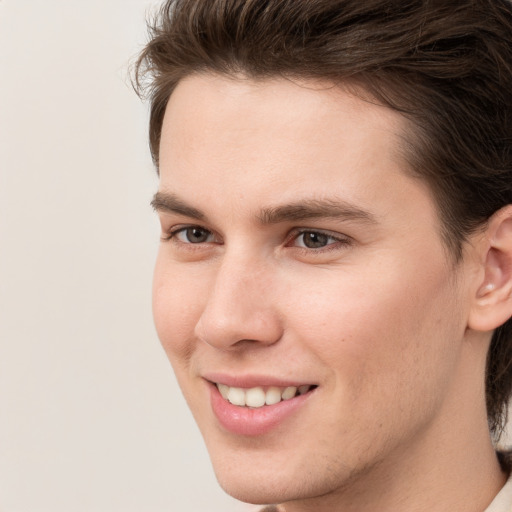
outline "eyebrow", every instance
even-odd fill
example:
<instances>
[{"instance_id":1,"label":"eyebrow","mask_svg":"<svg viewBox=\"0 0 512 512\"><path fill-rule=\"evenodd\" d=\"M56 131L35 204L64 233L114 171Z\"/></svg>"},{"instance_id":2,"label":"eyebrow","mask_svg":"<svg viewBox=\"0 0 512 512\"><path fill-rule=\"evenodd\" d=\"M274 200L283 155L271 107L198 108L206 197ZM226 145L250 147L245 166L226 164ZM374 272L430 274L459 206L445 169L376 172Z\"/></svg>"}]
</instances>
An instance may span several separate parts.
<instances>
[{"instance_id":1,"label":"eyebrow","mask_svg":"<svg viewBox=\"0 0 512 512\"><path fill-rule=\"evenodd\" d=\"M320 200L312 199L307 199L292 203L263 209L258 218L264 224L274 224L287 221L296 221L320 218L326 218L350 220L356 220L374 224L377 222L375 217L371 212L364 210L341 199L324 199Z\"/></svg>"},{"instance_id":2,"label":"eyebrow","mask_svg":"<svg viewBox=\"0 0 512 512\"><path fill-rule=\"evenodd\" d=\"M154 196L151 202L151 205L156 212L165 212L174 213L199 220L206 220L206 215L199 210L187 204L174 194L170 193L157 192Z\"/></svg>"},{"instance_id":3,"label":"eyebrow","mask_svg":"<svg viewBox=\"0 0 512 512\"><path fill-rule=\"evenodd\" d=\"M256 217L261 224L276 224L288 221L299 221L320 218L327 218L359 221L370 224L376 224L377 220L371 212L360 208L343 200L336 199L307 199L283 205L263 208ZM189 205L173 193L158 192L154 195L151 205L156 211L169 212L204 221L207 217L202 211Z\"/></svg>"}]
</instances>

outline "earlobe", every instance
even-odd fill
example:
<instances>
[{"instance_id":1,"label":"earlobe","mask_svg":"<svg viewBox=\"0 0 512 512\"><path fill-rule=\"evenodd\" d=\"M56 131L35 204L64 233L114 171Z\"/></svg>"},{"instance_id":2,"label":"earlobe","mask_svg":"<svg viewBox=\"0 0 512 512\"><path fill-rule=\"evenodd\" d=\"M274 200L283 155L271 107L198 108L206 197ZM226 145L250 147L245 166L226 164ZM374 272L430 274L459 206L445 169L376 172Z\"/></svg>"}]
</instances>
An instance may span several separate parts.
<instances>
[{"instance_id":1,"label":"earlobe","mask_svg":"<svg viewBox=\"0 0 512 512\"><path fill-rule=\"evenodd\" d=\"M512 315L512 205L508 205L497 212L490 218L482 239L481 250L483 272L478 273L484 277L479 284L470 313L468 325L471 329L479 331L492 331L507 321Z\"/></svg>"}]
</instances>

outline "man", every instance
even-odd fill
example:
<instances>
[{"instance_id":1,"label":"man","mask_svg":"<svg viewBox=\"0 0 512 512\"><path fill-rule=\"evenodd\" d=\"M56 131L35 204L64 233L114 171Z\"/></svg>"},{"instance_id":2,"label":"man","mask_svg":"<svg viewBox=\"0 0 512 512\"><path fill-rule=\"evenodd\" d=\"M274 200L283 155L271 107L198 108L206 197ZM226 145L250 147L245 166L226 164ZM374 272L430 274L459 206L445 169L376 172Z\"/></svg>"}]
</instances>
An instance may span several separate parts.
<instances>
[{"instance_id":1,"label":"man","mask_svg":"<svg viewBox=\"0 0 512 512\"><path fill-rule=\"evenodd\" d=\"M154 313L157 331L206 443L220 484L234 497L255 504L279 503L279 512L372 511L500 512L512 510L512 484L505 455L496 453L495 443L503 427L511 388L512 237L512 7L507 0L420 1L357 0L169 0L153 24L151 38L138 63L138 77L151 99L150 144L161 182L152 203L161 218L162 238L154 279Z\"/></svg>"}]
</instances>

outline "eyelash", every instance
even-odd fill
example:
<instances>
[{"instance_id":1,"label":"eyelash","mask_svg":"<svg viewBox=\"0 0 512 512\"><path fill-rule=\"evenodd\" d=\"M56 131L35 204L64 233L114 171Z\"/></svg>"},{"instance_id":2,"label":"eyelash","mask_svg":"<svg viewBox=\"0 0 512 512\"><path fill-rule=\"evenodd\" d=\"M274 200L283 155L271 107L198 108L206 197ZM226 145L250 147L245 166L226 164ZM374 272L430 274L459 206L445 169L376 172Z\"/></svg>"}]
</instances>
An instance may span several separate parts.
<instances>
[{"instance_id":1,"label":"eyelash","mask_svg":"<svg viewBox=\"0 0 512 512\"><path fill-rule=\"evenodd\" d=\"M200 230L210 235L214 233L209 230L198 225L187 225L185 226L181 226L173 228L169 232L166 236L162 237L162 241L169 241L176 240L177 236L181 233L194 229ZM176 243L180 243L184 245L200 245L205 242L200 242L196 244L189 242L183 242L177 239Z\"/></svg>"},{"instance_id":2,"label":"eyelash","mask_svg":"<svg viewBox=\"0 0 512 512\"><path fill-rule=\"evenodd\" d=\"M299 229L293 231L286 237L285 247L293 247L309 254L314 253L321 253L336 249L352 245L352 239L348 236L336 234L318 229L305 228ZM167 242L172 241L185 247L189 250L195 250L195 246L201 246L205 243L212 243L210 242L184 242L177 239L180 234L192 229L196 229L202 231L208 236L214 235L213 232L198 225L188 225L184 226L178 226L168 232L167 236L162 237L162 241ZM302 235L311 234L327 238L329 243L321 247L315 248L289 245L293 242L297 241Z\"/></svg>"},{"instance_id":3,"label":"eyelash","mask_svg":"<svg viewBox=\"0 0 512 512\"><path fill-rule=\"evenodd\" d=\"M286 243L287 247L291 242L297 241L302 236L309 234L319 235L328 239L327 245L317 248L313 248L301 246L292 246L305 252L312 253L310 252L323 253L332 250L334 250L351 245L352 239L345 235L336 234L326 231L308 228L294 230L289 236Z\"/></svg>"}]
</instances>

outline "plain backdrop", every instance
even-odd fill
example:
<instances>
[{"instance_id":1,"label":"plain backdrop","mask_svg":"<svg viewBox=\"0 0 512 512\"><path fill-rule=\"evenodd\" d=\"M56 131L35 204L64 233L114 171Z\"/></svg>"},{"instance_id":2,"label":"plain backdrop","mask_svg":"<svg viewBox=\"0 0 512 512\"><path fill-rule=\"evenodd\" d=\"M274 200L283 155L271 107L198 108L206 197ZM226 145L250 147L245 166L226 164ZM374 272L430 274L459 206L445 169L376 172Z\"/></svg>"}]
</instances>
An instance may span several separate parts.
<instances>
[{"instance_id":1,"label":"plain backdrop","mask_svg":"<svg viewBox=\"0 0 512 512\"><path fill-rule=\"evenodd\" d=\"M225 495L218 487L201 438L175 382L172 371L153 329L150 304L152 269L159 238L158 222L148 203L158 184L147 147L147 109L132 91L127 75L128 64L146 40L145 15L156 2L145 0L0 0L0 512L155 512L159 511L230 512L253 510L258 507L241 504Z\"/></svg>"},{"instance_id":2,"label":"plain backdrop","mask_svg":"<svg viewBox=\"0 0 512 512\"><path fill-rule=\"evenodd\" d=\"M183 400L152 325L150 300L152 269L159 238L157 219L148 204L158 185L147 147L147 107L138 100L128 81L128 64L146 41L145 16L158 2L149 0L0 0L0 512L248 512L259 508L242 504L226 496L216 483L203 442Z\"/></svg>"}]
</instances>

